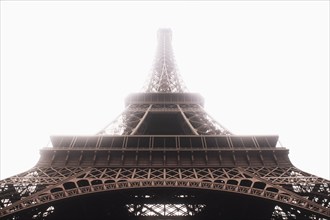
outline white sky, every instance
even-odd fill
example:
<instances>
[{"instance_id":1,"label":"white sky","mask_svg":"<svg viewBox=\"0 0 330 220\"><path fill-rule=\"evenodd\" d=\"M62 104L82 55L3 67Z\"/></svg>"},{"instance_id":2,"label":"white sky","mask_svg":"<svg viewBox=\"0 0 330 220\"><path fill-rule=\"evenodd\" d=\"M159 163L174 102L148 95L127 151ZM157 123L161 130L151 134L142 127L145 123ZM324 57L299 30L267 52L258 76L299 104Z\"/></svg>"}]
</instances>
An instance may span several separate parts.
<instances>
[{"instance_id":1,"label":"white sky","mask_svg":"<svg viewBox=\"0 0 330 220\"><path fill-rule=\"evenodd\" d=\"M124 2L102 1L97 2L81 1L34 1L1 1L1 179L23 172L35 165L39 157L39 149L47 145L51 134L95 134L120 114L124 107L124 99L127 94L137 91L142 87L150 71L156 50L156 33L159 27L170 27L173 32L173 47L180 73L190 91L201 93L205 98L207 111L234 134L278 134L283 146L290 149L290 158L294 165L303 170L329 179L329 1L257 1L253 2L245 1L178 2L174 1L164 2Z\"/></svg>"}]
</instances>

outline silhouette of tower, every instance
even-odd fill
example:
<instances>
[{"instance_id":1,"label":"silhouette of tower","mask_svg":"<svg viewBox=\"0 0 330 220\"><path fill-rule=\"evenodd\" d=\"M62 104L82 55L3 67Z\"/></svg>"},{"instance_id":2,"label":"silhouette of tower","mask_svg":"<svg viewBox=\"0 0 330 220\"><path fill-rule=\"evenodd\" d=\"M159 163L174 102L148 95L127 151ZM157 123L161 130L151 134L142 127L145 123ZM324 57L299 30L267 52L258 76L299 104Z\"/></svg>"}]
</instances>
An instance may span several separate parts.
<instances>
[{"instance_id":1,"label":"silhouette of tower","mask_svg":"<svg viewBox=\"0 0 330 220\"><path fill-rule=\"evenodd\" d=\"M51 136L52 148L43 148L38 163L31 169L25 172L0 181L0 219L95 219L99 220L108 219L168 220L181 219L207 220L240 219L327 219L330 215L330 181L304 172L293 166L288 157L288 149L277 146L279 136L248 136L234 135L211 117L203 108L204 100L201 95L188 92L177 71L171 43L172 34L170 29L159 29L158 34L158 45L151 76L142 93L131 94L125 101L126 108L122 114L111 123L95 135L85 136Z\"/></svg>"}]
</instances>

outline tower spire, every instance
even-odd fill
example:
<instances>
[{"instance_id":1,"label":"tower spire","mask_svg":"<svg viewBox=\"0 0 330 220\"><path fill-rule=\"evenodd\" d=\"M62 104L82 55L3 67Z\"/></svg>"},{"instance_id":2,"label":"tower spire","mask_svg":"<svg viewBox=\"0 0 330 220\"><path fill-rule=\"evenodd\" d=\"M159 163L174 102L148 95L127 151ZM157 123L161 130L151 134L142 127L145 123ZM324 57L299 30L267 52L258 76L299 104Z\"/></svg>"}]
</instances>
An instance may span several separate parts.
<instances>
[{"instance_id":1,"label":"tower spire","mask_svg":"<svg viewBox=\"0 0 330 220\"><path fill-rule=\"evenodd\" d=\"M171 29L167 28L162 28L164 29L159 29L157 33L158 43L156 54L152 70L151 76L147 85L145 92L149 92L174 93L181 93L187 91L187 90L179 74L177 69L172 47L172 33Z\"/></svg>"}]
</instances>

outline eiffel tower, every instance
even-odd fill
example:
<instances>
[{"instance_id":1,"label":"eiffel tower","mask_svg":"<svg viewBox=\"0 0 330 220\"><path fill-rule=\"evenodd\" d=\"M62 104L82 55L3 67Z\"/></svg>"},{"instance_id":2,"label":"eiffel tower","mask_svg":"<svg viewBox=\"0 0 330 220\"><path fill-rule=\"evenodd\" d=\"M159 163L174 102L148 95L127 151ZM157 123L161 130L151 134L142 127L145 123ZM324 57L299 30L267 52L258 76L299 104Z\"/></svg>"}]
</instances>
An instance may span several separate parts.
<instances>
[{"instance_id":1,"label":"eiffel tower","mask_svg":"<svg viewBox=\"0 0 330 220\"><path fill-rule=\"evenodd\" d=\"M95 135L85 136L51 136L52 148L42 148L40 159L32 169L0 181L0 219L56 219L103 220L107 219L120 220L191 220L288 219L330 219L330 181L302 171L292 165L288 156L288 149L277 146L279 136L250 136L234 135L204 111L204 99L200 94L188 92L177 70L172 48L172 33L170 29L159 29L158 34L158 45L152 73L142 92L129 95L125 101L126 108L119 117Z\"/></svg>"}]
</instances>

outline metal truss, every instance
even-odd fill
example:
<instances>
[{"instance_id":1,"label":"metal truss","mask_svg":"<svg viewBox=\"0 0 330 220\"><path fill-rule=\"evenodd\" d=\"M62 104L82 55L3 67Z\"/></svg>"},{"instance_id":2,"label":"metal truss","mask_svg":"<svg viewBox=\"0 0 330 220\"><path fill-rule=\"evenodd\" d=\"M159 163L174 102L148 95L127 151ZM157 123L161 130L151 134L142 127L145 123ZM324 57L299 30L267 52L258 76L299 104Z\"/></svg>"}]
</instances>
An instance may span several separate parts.
<instances>
[{"instance_id":1,"label":"metal truss","mask_svg":"<svg viewBox=\"0 0 330 220\"><path fill-rule=\"evenodd\" d=\"M146 87L145 92L167 92L174 93L179 92L184 92L187 90L177 70L175 60L171 43L172 38L172 34L170 29L162 29L158 31L158 45L154 63L153 68L150 79L149 79Z\"/></svg>"},{"instance_id":2,"label":"metal truss","mask_svg":"<svg viewBox=\"0 0 330 220\"><path fill-rule=\"evenodd\" d=\"M257 175L264 179L273 183L277 185L281 185L282 187L303 197L309 200L319 204L326 208L330 211L330 181L324 179L308 173L302 171L294 167L286 167L278 168L280 167L268 168L264 167L258 168L254 168L250 167L245 169L245 171L250 173L253 175Z\"/></svg>"},{"instance_id":3,"label":"metal truss","mask_svg":"<svg viewBox=\"0 0 330 220\"><path fill-rule=\"evenodd\" d=\"M194 216L199 213L202 212L206 205L202 204L127 204L128 211L134 216Z\"/></svg>"},{"instance_id":4,"label":"metal truss","mask_svg":"<svg viewBox=\"0 0 330 220\"><path fill-rule=\"evenodd\" d=\"M308 173L300 170L295 167L257 167L259 168L252 167L248 167L243 169L246 170L244 171L254 174L252 175L257 175L274 183L282 185L283 184L325 184L329 183L329 181L324 179Z\"/></svg>"},{"instance_id":5,"label":"metal truss","mask_svg":"<svg viewBox=\"0 0 330 220\"><path fill-rule=\"evenodd\" d=\"M189 131L186 131L186 134L203 135L232 135L232 133L215 120L209 115L205 111L202 106L195 104L170 104L132 104L128 106L124 112L120 115L112 122L101 131L97 134L102 135L129 135L144 134L142 127L151 122L148 122L148 114L153 113L169 114L173 114L177 113L181 115L183 120L183 124L187 125Z\"/></svg>"},{"instance_id":6,"label":"metal truss","mask_svg":"<svg viewBox=\"0 0 330 220\"><path fill-rule=\"evenodd\" d=\"M145 109L145 105L133 105L131 106L130 106L120 115L112 122L97 134L100 135L109 134L116 135L130 135L140 122L143 117L147 112L149 108Z\"/></svg>"},{"instance_id":7,"label":"metal truss","mask_svg":"<svg viewBox=\"0 0 330 220\"><path fill-rule=\"evenodd\" d=\"M161 187L184 188L190 188L219 191L246 195L271 200L283 206L288 206L293 207L298 210L303 210L325 217L330 215L329 203L325 204L324 202L327 196L321 201L315 199L311 200L294 190L294 185L286 184L276 184L263 178L262 174L257 175L249 172L242 168L190 168L185 169L177 168L170 169L158 168L136 168L126 169L118 168L114 169L110 168L86 168L86 170L79 172L76 168L72 168L72 171L68 177L54 184L52 181L39 180L41 187L35 187L35 190L24 197L20 195L20 200L12 200L10 196L1 196L2 208L0 211L0 216L5 216L9 214L56 201L80 195L95 193L105 191L140 188L157 188ZM5 192L9 185L16 185L16 194L20 193L22 187L26 187L21 181L14 178L10 178L1 182L2 193ZM318 178L323 188L329 195L329 181ZM35 172L37 170L43 171L47 168L36 168ZM27 174L18 178L29 178ZM288 176L286 182L291 182ZM71 168L65 168L66 172ZM44 171L39 173L43 175ZM306 177L300 177L301 180ZM289 170L293 168L285 168ZM63 173L59 171L58 174Z\"/></svg>"},{"instance_id":8,"label":"metal truss","mask_svg":"<svg viewBox=\"0 0 330 220\"><path fill-rule=\"evenodd\" d=\"M65 179L70 178L86 171L86 169L77 167L72 168L64 167L60 168L46 167L37 167L25 172L0 181L0 208L2 208L10 206L14 203L21 200L23 198L34 196L34 194L47 188L47 187L62 183Z\"/></svg>"},{"instance_id":9,"label":"metal truss","mask_svg":"<svg viewBox=\"0 0 330 220\"><path fill-rule=\"evenodd\" d=\"M207 114L201 106L193 105L181 105L179 106L180 110L184 113L184 115L188 120L199 136L200 135L231 135L232 133L225 128L209 115Z\"/></svg>"}]
</instances>

